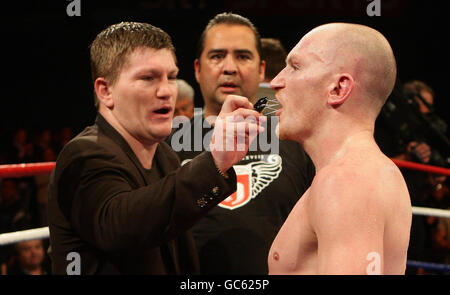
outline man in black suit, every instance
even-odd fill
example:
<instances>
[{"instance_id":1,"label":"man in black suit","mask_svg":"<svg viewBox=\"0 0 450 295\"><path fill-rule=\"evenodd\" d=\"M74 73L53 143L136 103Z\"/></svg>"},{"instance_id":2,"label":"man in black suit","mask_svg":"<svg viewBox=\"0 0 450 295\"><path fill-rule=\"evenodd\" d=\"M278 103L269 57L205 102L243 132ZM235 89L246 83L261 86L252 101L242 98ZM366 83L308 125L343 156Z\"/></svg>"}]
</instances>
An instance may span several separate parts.
<instances>
[{"instance_id":1,"label":"man in black suit","mask_svg":"<svg viewBox=\"0 0 450 295\"><path fill-rule=\"evenodd\" d=\"M227 126L244 127L249 132L259 130L259 120L242 121L249 116L257 119L259 115L245 97L230 96L218 117L240 116L241 121L228 120L219 134L211 141L211 151L202 153L188 165L179 168L179 161L169 146L161 140L170 134L177 89L176 82L178 70L173 46L170 37L160 29L144 23L120 23L109 27L97 35L91 46L91 63L98 114L94 125L88 127L64 147L58 158L49 187L49 220L52 268L54 274L173 274L198 273L198 260L192 237L188 230L197 220L236 189L236 174L231 166L244 156L252 139L246 140L246 149L238 151L219 149L219 143L223 142Z\"/></svg>"}]
</instances>

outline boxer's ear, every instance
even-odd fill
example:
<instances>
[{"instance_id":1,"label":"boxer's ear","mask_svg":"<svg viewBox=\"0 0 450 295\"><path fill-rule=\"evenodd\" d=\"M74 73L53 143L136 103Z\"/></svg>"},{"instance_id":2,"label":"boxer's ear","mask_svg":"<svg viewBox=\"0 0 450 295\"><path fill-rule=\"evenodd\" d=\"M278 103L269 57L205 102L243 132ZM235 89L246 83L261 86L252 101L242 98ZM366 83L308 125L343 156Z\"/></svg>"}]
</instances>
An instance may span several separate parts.
<instances>
[{"instance_id":1,"label":"boxer's ear","mask_svg":"<svg viewBox=\"0 0 450 295\"><path fill-rule=\"evenodd\" d=\"M349 74L344 73L339 75L336 81L330 86L330 90L328 94L328 98L327 101L329 105L334 106L338 106L344 103L349 96L354 86L354 81L353 77Z\"/></svg>"},{"instance_id":2,"label":"boxer's ear","mask_svg":"<svg viewBox=\"0 0 450 295\"><path fill-rule=\"evenodd\" d=\"M198 58L194 60L194 64L195 76L197 82L199 82L199 78L200 66L200 62Z\"/></svg>"},{"instance_id":3,"label":"boxer's ear","mask_svg":"<svg viewBox=\"0 0 450 295\"><path fill-rule=\"evenodd\" d=\"M111 83L105 78L101 77L98 77L94 82L94 86L95 92L100 103L105 105L109 109L113 108L114 104L113 100L112 95Z\"/></svg>"}]
</instances>

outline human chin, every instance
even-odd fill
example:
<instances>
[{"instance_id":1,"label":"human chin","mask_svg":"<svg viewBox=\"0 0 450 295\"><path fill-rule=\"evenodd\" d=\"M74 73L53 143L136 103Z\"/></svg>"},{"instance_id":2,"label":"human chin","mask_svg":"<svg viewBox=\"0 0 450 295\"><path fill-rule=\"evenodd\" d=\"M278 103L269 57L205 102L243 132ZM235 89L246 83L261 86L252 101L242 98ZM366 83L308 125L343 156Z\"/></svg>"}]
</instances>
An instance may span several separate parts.
<instances>
[{"instance_id":1,"label":"human chin","mask_svg":"<svg viewBox=\"0 0 450 295\"><path fill-rule=\"evenodd\" d=\"M286 122L283 122L279 121L277 125L275 130L275 134L277 135L280 140L292 140L293 138L290 133L291 129L286 124Z\"/></svg>"},{"instance_id":2,"label":"human chin","mask_svg":"<svg viewBox=\"0 0 450 295\"><path fill-rule=\"evenodd\" d=\"M278 123L276 127L275 132L276 136L281 140L286 140L286 135L283 129L283 128L280 127L280 123Z\"/></svg>"},{"instance_id":3,"label":"human chin","mask_svg":"<svg viewBox=\"0 0 450 295\"><path fill-rule=\"evenodd\" d=\"M154 140L155 141L160 142L162 141L169 136L172 130L172 125L170 124L166 124L162 126L159 126L148 131L148 136Z\"/></svg>"},{"instance_id":4,"label":"human chin","mask_svg":"<svg viewBox=\"0 0 450 295\"><path fill-rule=\"evenodd\" d=\"M221 105L225 102L226 98L229 94L228 93L224 93L219 90L217 92L216 90L215 99L216 103L220 104Z\"/></svg>"}]
</instances>

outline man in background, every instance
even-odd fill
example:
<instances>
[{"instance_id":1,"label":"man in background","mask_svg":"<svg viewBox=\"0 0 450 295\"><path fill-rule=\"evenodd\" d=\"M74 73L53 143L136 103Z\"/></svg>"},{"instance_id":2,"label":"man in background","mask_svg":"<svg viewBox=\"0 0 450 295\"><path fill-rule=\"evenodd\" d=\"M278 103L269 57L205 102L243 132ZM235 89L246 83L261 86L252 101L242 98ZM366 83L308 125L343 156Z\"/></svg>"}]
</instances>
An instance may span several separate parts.
<instances>
[{"instance_id":1,"label":"man in background","mask_svg":"<svg viewBox=\"0 0 450 295\"><path fill-rule=\"evenodd\" d=\"M276 234L293 206L309 185L315 171L311 162L299 144L291 141L278 141L269 119L265 131L255 139L247 156L234 166L238 180L237 191L219 204L193 228L193 232L200 259L201 274L267 274L267 253ZM253 104L257 99L258 86L264 79L265 63L261 58L261 45L259 33L255 27L247 18L231 13L224 13L215 16L207 25L200 38L197 57L194 63L196 80L199 84L204 103L203 115L196 116L180 129L175 131L169 141L173 146L177 144L181 133L187 135L192 145L185 149L179 150L178 155L183 163L187 163L205 148L201 141L207 142L215 124L215 118L228 95L241 95L247 97ZM196 140L196 134L201 134L200 141ZM261 144L266 138L269 146Z\"/></svg>"},{"instance_id":2,"label":"man in background","mask_svg":"<svg viewBox=\"0 0 450 295\"><path fill-rule=\"evenodd\" d=\"M190 120L194 115L194 91L192 87L186 81L181 79L177 79L176 83L177 83L178 92L176 101L175 106L174 117L179 116L184 116Z\"/></svg>"},{"instance_id":3,"label":"man in background","mask_svg":"<svg viewBox=\"0 0 450 295\"><path fill-rule=\"evenodd\" d=\"M286 59L287 53L284 47L279 39L271 38L261 38L262 51L261 54L262 54L261 58L265 61L266 65L265 72L265 77L263 81L259 85L257 97L267 97L270 101L269 106L273 104L277 104L275 98L275 91L270 88L270 83L273 78L284 68Z\"/></svg>"},{"instance_id":4,"label":"man in background","mask_svg":"<svg viewBox=\"0 0 450 295\"><path fill-rule=\"evenodd\" d=\"M16 254L14 257L14 261L12 265L8 268L8 275L45 275L49 273L44 264L45 254L42 240L30 240L28 241L20 242L14 245L15 250Z\"/></svg>"}]
</instances>

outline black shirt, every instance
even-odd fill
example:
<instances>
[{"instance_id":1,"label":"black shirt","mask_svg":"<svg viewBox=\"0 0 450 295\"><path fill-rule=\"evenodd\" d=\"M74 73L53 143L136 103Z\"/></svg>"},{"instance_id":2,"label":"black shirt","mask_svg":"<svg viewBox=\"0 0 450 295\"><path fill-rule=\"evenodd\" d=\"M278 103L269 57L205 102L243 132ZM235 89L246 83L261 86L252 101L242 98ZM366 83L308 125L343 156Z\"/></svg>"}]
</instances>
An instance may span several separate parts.
<instances>
[{"instance_id":1,"label":"black shirt","mask_svg":"<svg viewBox=\"0 0 450 295\"><path fill-rule=\"evenodd\" d=\"M267 258L273 240L293 207L310 185L315 173L313 163L298 143L291 141L279 141L279 152L271 153L267 146L259 144L260 138L268 138L268 143L272 143L271 138L278 139L274 133L275 125L268 120L265 131L257 137L251 146L249 153L241 162L234 166L237 176L237 191L214 208L192 228L200 260L201 274L268 274ZM207 147L213 132L209 123L200 116L196 116L173 132L167 141L177 153L183 165ZM183 143L184 149L177 152ZM198 142L201 137L202 143Z\"/></svg>"}]
</instances>

